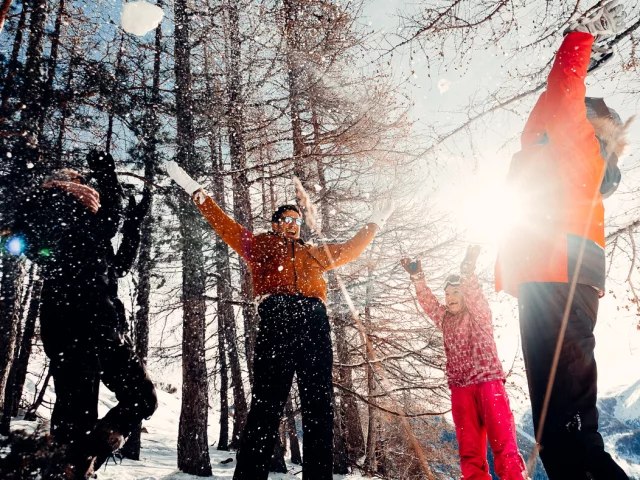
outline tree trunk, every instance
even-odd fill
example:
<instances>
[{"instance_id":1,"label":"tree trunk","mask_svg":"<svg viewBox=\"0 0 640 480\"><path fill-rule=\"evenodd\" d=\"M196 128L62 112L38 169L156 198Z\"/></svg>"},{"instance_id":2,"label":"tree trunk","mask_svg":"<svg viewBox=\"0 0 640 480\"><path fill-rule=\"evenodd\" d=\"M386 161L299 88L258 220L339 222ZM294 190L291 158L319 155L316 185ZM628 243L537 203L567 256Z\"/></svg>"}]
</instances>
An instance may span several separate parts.
<instances>
[{"instance_id":1,"label":"tree trunk","mask_svg":"<svg viewBox=\"0 0 640 480\"><path fill-rule=\"evenodd\" d=\"M240 359L237 345L236 324L232 301L232 284L229 247L220 237L216 235L216 250L218 254L217 264L218 278L217 284L218 302L218 314L222 317L224 340L230 369L234 402L234 415L232 436L229 448L234 449L239 448L240 440L247 418L248 407L244 389ZM226 203L224 181L222 174L223 168L220 149L216 147L215 142L211 140L212 151L216 152L216 170L218 174L214 176L213 184L215 201L222 209L226 209Z\"/></svg>"},{"instance_id":2,"label":"tree trunk","mask_svg":"<svg viewBox=\"0 0 640 480\"><path fill-rule=\"evenodd\" d=\"M366 455L363 468L365 472L372 475L376 473L376 457L375 453L376 445L376 413L375 408L370 403L368 406L368 425L367 434ZM375 390L375 386L373 372L373 368L369 365L367 365L367 385L369 398L371 399Z\"/></svg>"},{"instance_id":3,"label":"tree trunk","mask_svg":"<svg viewBox=\"0 0 640 480\"><path fill-rule=\"evenodd\" d=\"M216 236L217 266L218 277L217 282L219 328L220 340L219 338L221 365L221 428L219 450L238 449L241 435L246 421L247 407L242 380L240 364L237 351L236 327L233 307L231 303L232 298L231 275L229 249L225 242L218 236ZM227 357L231 365L234 405L234 415L232 435L230 445L228 439L228 396ZM225 209L224 178L219 174L214 177L214 198L221 208ZM222 172L222 158L218 154L220 149L213 147L217 157L216 172Z\"/></svg>"},{"instance_id":4,"label":"tree trunk","mask_svg":"<svg viewBox=\"0 0 640 480\"><path fill-rule=\"evenodd\" d=\"M344 392L340 394L342 416L343 414L344 436L349 460L352 464L365 453L365 444L360 415L356 401L352 395ZM342 366L349 363L349 352L346 337L346 327L351 321L350 313L346 311L346 306L335 305L332 317L335 339L337 361L340 366L337 369L337 382L348 390L353 390L353 386L352 373L350 368ZM335 278L331 272L329 276L331 286Z\"/></svg>"},{"instance_id":5,"label":"tree trunk","mask_svg":"<svg viewBox=\"0 0 640 480\"><path fill-rule=\"evenodd\" d=\"M35 173L37 169L32 167L40 161L38 144L40 119L44 114L42 107L42 84L41 69L43 61L44 44L47 15L47 0L33 0L31 4L29 39L27 46L22 86L20 93L20 101L21 105L20 118L17 124L21 134L17 139L14 148L11 164L7 166L11 172L10 177L7 181L13 187L5 195L3 208L10 212L14 211L13 207L19 198L24 195L32 188Z\"/></svg>"},{"instance_id":6,"label":"tree trunk","mask_svg":"<svg viewBox=\"0 0 640 480\"><path fill-rule=\"evenodd\" d=\"M15 345L6 384L5 393L5 398L0 421L0 433L4 435L9 435L11 418L16 415L20 398L22 391L22 384L18 392L17 376L21 367L19 363L21 352L22 339L24 338L22 324L23 315L29 295L29 292L33 284L35 265L32 263L26 288L19 303L16 298L15 307L17 311L15 315L16 320L15 325L16 330L14 344ZM28 355L25 361L28 362ZM20 287L20 292L24 289ZM25 376L26 374L26 364L25 367Z\"/></svg>"},{"instance_id":7,"label":"tree trunk","mask_svg":"<svg viewBox=\"0 0 640 480\"><path fill-rule=\"evenodd\" d=\"M125 33L122 31L120 39L120 45L116 57L116 62L114 76L114 89L110 92L111 96L106 107L108 111L108 120L105 144L105 151L110 154L113 134L113 126L117 108L117 103L121 101L118 97L119 86L123 72L122 71L122 65L124 53L124 43Z\"/></svg>"},{"instance_id":8,"label":"tree trunk","mask_svg":"<svg viewBox=\"0 0 640 480\"><path fill-rule=\"evenodd\" d=\"M21 118L21 129L26 132L27 142L36 141L39 136L38 126L43 115L42 92L42 83L41 70L43 59L46 19L47 21L47 0L34 0L32 4L29 40L27 48L23 88L21 97L25 107L22 111Z\"/></svg>"},{"instance_id":9,"label":"tree trunk","mask_svg":"<svg viewBox=\"0 0 640 480\"><path fill-rule=\"evenodd\" d=\"M200 215L187 195L181 194L179 200L180 231L182 239L182 277L183 333L182 346L183 376L182 399L178 438L178 468L185 473L202 476L212 476L208 444L207 424L208 420L208 383L205 358L205 282L202 231ZM191 51L189 30L190 22L186 0L176 0L174 4L175 40L174 47L177 126L177 162L191 174L199 170L195 152L195 138L193 117L192 84L190 63Z\"/></svg>"},{"instance_id":10,"label":"tree trunk","mask_svg":"<svg viewBox=\"0 0 640 480\"><path fill-rule=\"evenodd\" d=\"M14 350L16 346L17 325L20 320L19 316L21 296L25 270L23 260L5 253L2 266L3 270L2 282L0 286L0 404L4 411L5 391L9 374L14 356Z\"/></svg>"},{"instance_id":11,"label":"tree trunk","mask_svg":"<svg viewBox=\"0 0 640 480\"><path fill-rule=\"evenodd\" d=\"M141 226L140 253L138 261L138 288L136 302L138 307L135 316L135 347L136 353L143 365L147 364L149 341L149 320L150 306L151 274L153 267L151 256L154 226L154 221L151 213L152 205L150 205L150 211ZM142 422L134 428L121 452L124 457L134 460L140 460ZM145 170L145 176L148 180L153 181L153 167ZM151 194L149 191L144 194Z\"/></svg>"},{"instance_id":12,"label":"tree trunk","mask_svg":"<svg viewBox=\"0 0 640 480\"><path fill-rule=\"evenodd\" d=\"M281 435L277 435L273 454L271 458L269 469L270 472L279 473L287 473L287 469L286 464L284 458L284 448Z\"/></svg>"},{"instance_id":13,"label":"tree trunk","mask_svg":"<svg viewBox=\"0 0 640 480\"><path fill-rule=\"evenodd\" d=\"M62 167L62 159L64 148L64 142L66 131L66 122L70 115L70 108L68 102L62 106L59 122L58 138L53 149L53 158L51 163L51 167L57 169ZM74 72L75 64L74 60L75 54L75 45L72 46L71 57L65 90L65 91L69 92L73 90Z\"/></svg>"},{"instance_id":14,"label":"tree trunk","mask_svg":"<svg viewBox=\"0 0 640 480\"><path fill-rule=\"evenodd\" d=\"M311 179L309 170L306 164L305 146L302 129L301 115L303 111L301 85L302 69L299 59L301 46L300 35L300 28L298 20L298 12L301 4L296 0L283 0L285 26L284 34L286 43L285 57L286 61L292 136L292 158L294 175L298 178L307 191L311 191L310 186ZM312 234L309 226L306 221L301 227L300 234L304 240L309 240ZM300 209L304 212L304 208L299 197L296 201Z\"/></svg>"},{"instance_id":15,"label":"tree trunk","mask_svg":"<svg viewBox=\"0 0 640 480\"><path fill-rule=\"evenodd\" d=\"M227 5L229 21L229 35L228 54L229 60L227 90L229 100L227 120L229 140L229 152L231 160L231 168L235 172L232 176L233 186L234 218L237 222L249 229L253 230L253 220L248 178L246 172L246 155L244 135L244 101L241 82L241 44L239 28L239 14L237 2L230 0ZM248 369L250 382L253 383L253 351L257 329L257 315L253 306L253 284L250 271L247 265L241 259L240 263L241 277L241 295L243 303L242 310L244 322L245 344L245 353Z\"/></svg>"},{"instance_id":16,"label":"tree trunk","mask_svg":"<svg viewBox=\"0 0 640 480\"><path fill-rule=\"evenodd\" d=\"M348 469L349 461L347 450L343 417L344 417L343 408L338 402L338 399L335 395L333 400L334 408L334 434L333 443L334 447L333 456L333 473L336 474L345 475L349 473Z\"/></svg>"},{"instance_id":17,"label":"tree trunk","mask_svg":"<svg viewBox=\"0 0 640 480\"><path fill-rule=\"evenodd\" d=\"M29 11L29 2L25 0L22 4L22 8L14 40L6 78L4 80L2 95L2 99L0 107L0 116L2 117L9 116L8 108L9 110L8 101L14 94L15 79L19 72L20 63L18 62L20 52L22 47L23 33L26 26L26 18Z\"/></svg>"},{"instance_id":18,"label":"tree trunk","mask_svg":"<svg viewBox=\"0 0 640 480\"><path fill-rule=\"evenodd\" d=\"M288 399L285 407L286 423L291 453L291 462L297 465L302 465L302 460L294 412L292 398L291 394Z\"/></svg>"},{"instance_id":19,"label":"tree trunk","mask_svg":"<svg viewBox=\"0 0 640 480\"><path fill-rule=\"evenodd\" d=\"M53 85L56 74L61 31L65 14L66 0L58 0L59 4L53 33L51 37L51 43L48 66L47 78L43 86L42 99L42 114L39 119L39 124L38 129L40 138L39 139L39 144L44 140L43 135L44 125L47 118L47 112L51 104L53 97Z\"/></svg>"},{"instance_id":20,"label":"tree trunk","mask_svg":"<svg viewBox=\"0 0 640 480\"><path fill-rule=\"evenodd\" d=\"M18 355L12 366L10 376L10 382L7 386L3 418L3 422L9 422L11 417L15 417L17 415L27 373L28 366L35 329L36 320L38 316L40 303L40 296L42 288L42 278L34 281L28 311L23 331Z\"/></svg>"},{"instance_id":21,"label":"tree trunk","mask_svg":"<svg viewBox=\"0 0 640 480\"><path fill-rule=\"evenodd\" d=\"M52 373L51 368L47 367L48 368L47 373L40 391L36 400L33 405L31 405L25 414L24 420L28 421L32 421L36 420L37 416L37 411L44 399L49 382L52 377Z\"/></svg>"},{"instance_id":22,"label":"tree trunk","mask_svg":"<svg viewBox=\"0 0 640 480\"><path fill-rule=\"evenodd\" d=\"M140 250L137 268L138 272L137 305L135 328L135 344L136 354L146 367L149 345L149 326L150 306L151 276L154 265L151 257L152 251L155 220L153 216L153 196L151 197L148 213L141 224ZM162 34L161 27L157 26L155 33L155 41L154 64L151 97L151 102L146 111L146 120L143 125L145 142L143 148L143 160L145 168L145 178L147 182L154 183L157 164L157 150L159 126L156 112L161 100L159 91L160 85L160 66L162 51ZM139 460L141 447L141 431L142 423L135 427L122 450L123 456L133 460ZM146 186L144 195L153 195ZM157 2L158 6L162 6L162 2Z\"/></svg>"},{"instance_id":23,"label":"tree trunk","mask_svg":"<svg viewBox=\"0 0 640 480\"><path fill-rule=\"evenodd\" d=\"M183 244L182 262L183 274L182 278L183 286L182 298L183 304L183 335L182 346L183 376L182 399L178 443L178 468L185 473L202 476L211 476L211 470L207 434L208 412L208 383L205 356L205 308L204 295L205 291L204 264L202 249L202 238L198 215L189 199L183 196L180 200L180 227Z\"/></svg>"},{"instance_id":24,"label":"tree trunk","mask_svg":"<svg viewBox=\"0 0 640 480\"><path fill-rule=\"evenodd\" d=\"M218 343L220 371L221 382L220 383L220 431L217 450L229 451L229 415L228 392L228 380L224 336L225 324L220 309L220 300L218 300Z\"/></svg>"},{"instance_id":25,"label":"tree trunk","mask_svg":"<svg viewBox=\"0 0 640 480\"><path fill-rule=\"evenodd\" d=\"M324 164L320 155L321 154L320 143L320 125L315 111L313 111L312 118L313 123L314 145L314 149L313 153L316 159L316 166L318 179L318 183L321 189L320 213L322 230L325 235L332 230L331 229L329 195L328 191Z\"/></svg>"},{"instance_id":26,"label":"tree trunk","mask_svg":"<svg viewBox=\"0 0 640 480\"><path fill-rule=\"evenodd\" d=\"M369 401L368 408L368 424L366 454L364 465L363 467L366 472L371 475L375 474L377 470L376 455L376 447L377 443L376 438L376 408L372 405L376 387L375 383L374 370L372 364L368 362L366 367L367 379L367 389ZM366 359L369 361L373 360L372 356L373 346L371 342L370 333L372 332L370 303L373 293L373 266L371 262L368 267L368 280L366 290L366 302L364 310L364 315L365 341L366 342L364 354Z\"/></svg>"}]
</instances>

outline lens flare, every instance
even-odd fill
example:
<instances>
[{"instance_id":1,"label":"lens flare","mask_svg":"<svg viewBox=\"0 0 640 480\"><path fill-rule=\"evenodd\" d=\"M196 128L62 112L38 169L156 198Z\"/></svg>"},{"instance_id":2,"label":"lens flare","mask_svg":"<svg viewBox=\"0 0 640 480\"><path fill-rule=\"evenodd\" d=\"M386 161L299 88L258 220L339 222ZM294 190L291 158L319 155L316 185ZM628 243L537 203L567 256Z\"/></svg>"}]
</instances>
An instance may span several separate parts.
<instances>
[{"instance_id":1,"label":"lens flare","mask_svg":"<svg viewBox=\"0 0 640 480\"><path fill-rule=\"evenodd\" d=\"M502 242L506 234L523 219L523 198L521 193L506 185L504 179L494 176L486 176L482 179L466 183L456 188L457 195L449 200L449 205L455 216L457 225L464 234L465 239L472 242L497 246Z\"/></svg>"},{"instance_id":2,"label":"lens flare","mask_svg":"<svg viewBox=\"0 0 640 480\"><path fill-rule=\"evenodd\" d=\"M24 241L21 237L13 237L7 241L6 246L7 251L12 255L19 256L24 252L25 245Z\"/></svg>"}]
</instances>

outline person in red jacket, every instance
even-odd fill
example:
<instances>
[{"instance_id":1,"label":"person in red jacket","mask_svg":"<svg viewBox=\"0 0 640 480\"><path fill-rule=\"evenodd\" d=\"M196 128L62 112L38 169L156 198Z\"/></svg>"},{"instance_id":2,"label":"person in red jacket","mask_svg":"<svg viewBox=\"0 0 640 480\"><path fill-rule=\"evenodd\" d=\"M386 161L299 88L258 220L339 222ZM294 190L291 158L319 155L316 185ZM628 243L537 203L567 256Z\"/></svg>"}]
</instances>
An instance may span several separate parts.
<instances>
[{"instance_id":1,"label":"person in red jacket","mask_svg":"<svg viewBox=\"0 0 640 480\"><path fill-rule=\"evenodd\" d=\"M462 477L467 480L490 480L486 441L488 437L495 460L495 471L501 480L521 480L526 477L524 462L518 451L514 419L504 385L505 377L495 344L491 310L474 273L476 261L480 251L479 246L470 246L461 267L462 276L450 275L445 283L445 305L441 304L426 284L420 262L411 266L408 258L400 261L410 275L416 289L418 300L425 312L443 334L446 357L446 373L451 392L452 412L459 448Z\"/></svg>"},{"instance_id":2,"label":"person in red jacket","mask_svg":"<svg viewBox=\"0 0 640 480\"><path fill-rule=\"evenodd\" d=\"M522 148L513 158L506 183L522 197L521 212L500 246L496 270L496 289L505 291L518 298L522 345L531 401L533 421L540 448L541 459L551 480L591 479L600 480L628 479L626 475L606 451L598 427L596 362L594 355L595 339L593 333L597 316L599 297L605 293L605 243L603 198L614 193L621 178L617 163L626 143L624 139L626 127L615 112L609 109L601 99L585 99L585 80L594 43L622 30L624 14L621 6L610 2L591 16L572 25L568 28L549 75L547 88L536 104L522 134ZM552 368L557 346L561 346L555 375ZM553 379L551 394L547 395L549 380ZM542 418L546 399L548 403L546 418Z\"/></svg>"}]
</instances>

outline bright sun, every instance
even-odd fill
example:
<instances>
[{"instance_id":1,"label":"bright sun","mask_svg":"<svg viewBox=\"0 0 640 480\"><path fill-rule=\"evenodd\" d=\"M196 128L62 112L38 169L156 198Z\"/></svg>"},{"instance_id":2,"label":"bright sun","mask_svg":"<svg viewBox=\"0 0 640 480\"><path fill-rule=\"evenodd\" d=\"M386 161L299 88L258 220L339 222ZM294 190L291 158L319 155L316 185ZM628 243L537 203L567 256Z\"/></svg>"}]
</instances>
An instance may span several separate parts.
<instances>
[{"instance_id":1,"label":"bright sun","mask_svg":"<svg viewBox=\"0 0 640 480\"><path fill-rule=\"evenodd\" d=\"M497 175L491 171L485 174L480 173L467 181L455 186L455 194L446 196L447 209L452 212L457 227L462 233L462 238L469 242L496 246L505 232L518 218L521 213L521 206L517 193L506 188L504 175Z\"/></svg>"}]
</instances>

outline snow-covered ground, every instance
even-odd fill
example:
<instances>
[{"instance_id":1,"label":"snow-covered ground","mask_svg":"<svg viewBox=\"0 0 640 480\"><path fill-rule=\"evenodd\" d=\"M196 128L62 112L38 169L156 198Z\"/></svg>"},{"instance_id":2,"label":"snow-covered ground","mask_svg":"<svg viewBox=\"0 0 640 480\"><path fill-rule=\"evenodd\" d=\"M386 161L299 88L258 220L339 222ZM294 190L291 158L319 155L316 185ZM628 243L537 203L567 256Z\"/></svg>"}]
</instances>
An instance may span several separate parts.
<instances>
[{"instance_id":1,"label":"snow-covered ground","mask_svg":"<svg viewBox=\"0 0 640 480\"><path fill-rule=\"evenodd\" d=\"M177 470L177 447L178 427L181 402L179 396L158 389L158 409L151 418L142 424L148 432L142 434L141 461L135 461L124 459L121 463L115 464L111 462L101 468L98 474L99 480L182 480L203 478L182 473ZM235 468L235 453L218 451L213 444L210 449L211 461L214 479L231 479ZM117 403L114 395L102 386L99 410L101 416ZM301 478L301 466L287 464L290 474L270 474L269 480L293 480ZM218 437L218 412L211 410L209 421L209 443L214 444ZM12 423L12 430L25 429L30 432L35 430L35 422L26 422L18 420ZM358 475L334 475L335 480L362 480L365 478ZM43 408L38 412L47 416L49 409ZM234 461L223 465L221 462L230 458ZM48 399L54 399L50 388ZM26 388L33 388L33 383Z\"/></svg>"}]
</instances>

